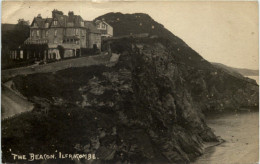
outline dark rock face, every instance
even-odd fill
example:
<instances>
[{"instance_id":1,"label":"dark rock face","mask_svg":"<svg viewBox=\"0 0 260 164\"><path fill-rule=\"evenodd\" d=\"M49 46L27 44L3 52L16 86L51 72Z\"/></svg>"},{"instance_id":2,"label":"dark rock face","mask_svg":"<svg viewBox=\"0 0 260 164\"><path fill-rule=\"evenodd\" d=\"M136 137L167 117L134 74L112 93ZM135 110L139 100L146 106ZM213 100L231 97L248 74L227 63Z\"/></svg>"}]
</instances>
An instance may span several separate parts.
<instances>
[{"instance_id":1,"label":"dark rock face","mask_svg":"<svg viewBox=\"0 0 260 164\"><path fill-rule=\"evenodd\" d=\"M66 148L62 147L62 143L55 143L59 150L62 149L73 151L89 152L96 153L100 160L113 162L120 161L122 162L127 161L139 163L145 162L160 163L188 162L203 153L202 144L203 141L217 141L216 137L206 125L203 120L203 116L200 110L196 105L190 92L186 87L185 79L183 79L183 70L186 66L180 67L165 45L157 40L152 40L148 38L143 40L127 40L119 43L126 45L126 51L122 51L118 62L114 67L96 66L81 68L73 68L55 73L39 74L21 76L14 78L15 88L38 105L34 112L39 111L42 107L37 97L44 98L46 103L50 102L50 107L47 120L56 118L58 122L66 127L66 123L61 116L57 116L57 108L61 108L60 112L70 113L71 116L74 116L70 126L75 127L74 123L84 129L85 125L92 128L88 130L87 139L78 143L76 139L72 139L68 140L66 135ZM77 108L81 111L87 112L88 118L83 113L81 117L73 112L70 108ZM58 135L50 136L51 140L59 140L60 133L65 134L69 132L57 131ZM53 129L44 123L40 122L38 126L43 126L47 129ZM6 135L3 142L8 145L5 141L11 137ZM87 122L81 126L78 122ZM17 140L21 140L23 138L17 138L13 137ZM44 149L48 150L48 143ZM76 133L87 136L81 132ZM35 150L37 145L32 146ZM87 118L89 121L82 121ZM28 125L34 121L29 121ZM72 134L77 136L72 130Z\"/></svg>"},{"instance_id":2,"label":"dark rock face","mask_svg":"<svg viewBox=\"0 0 260 164\"><path fill-rule=\"evenodd\" d=\"M204 111L219 111L232 108L237 109L241 107L258 107L258 86L255 81L244 77L239 74L229 73L224 69L213 66L208 62L204 60L201 56L180 39L169 31L161 24L152 19L149 15L142 13L129 14L115 13L108 13L95 19L102 19L109 23L114 29L114 36L118 37L122 36L138 34L147 33L151 36L155 36L168 39L168 41L163 41L165 46L167 47L167 51L172 55L174 59L173 61L181 71L181 76L184 81L186 87L191 93L192 98L194 99L198 107L199 108ZM113 44L119 47L113 47L117 51L121 51L121 49L125 49L124 45L120 44Z\"/></svg>"},{"instance_id":3,"label":"dark rock face","mask_svg":"<svg viewBox=\"0 0 260 164\"><path fill-rule=\"evenodd\" d=\"M14 87L36 104L34 112L22 115L16 118L3 122L3 159L7 159L9 148L21 151L53 151L58 150L73 153L77 152L90 153L95 153L99 160L95 160L94 163L104 162L117 163L115 162L148 163L188 163L203 153L202 143L206 141L218 141L216 137L204 121L203 111L216 110L218 111L228 107L234 109L244 106L258 106L258 85L242 79L237 79L223 71L214 67L200 56L177 37L173 39L153 38L130 38L109 40L105 44L110 44L112 52L121 53L118 62L114 67L95 66L80 68L75 68L59 71L54 74L50 73L19 76L13 79ZM48 114L38 113L44 109ZM44 99L44 105L38 102ZM31 144L27 143L27 139L31 139ZM21 143L13 146L12 143ZM89 161L80 161L84 164ZM19 120L24 120L22 125ZM14 124L17 128L12 128ZM18 128L18 133L14 130Z\"/></svg>"}]
</instances>

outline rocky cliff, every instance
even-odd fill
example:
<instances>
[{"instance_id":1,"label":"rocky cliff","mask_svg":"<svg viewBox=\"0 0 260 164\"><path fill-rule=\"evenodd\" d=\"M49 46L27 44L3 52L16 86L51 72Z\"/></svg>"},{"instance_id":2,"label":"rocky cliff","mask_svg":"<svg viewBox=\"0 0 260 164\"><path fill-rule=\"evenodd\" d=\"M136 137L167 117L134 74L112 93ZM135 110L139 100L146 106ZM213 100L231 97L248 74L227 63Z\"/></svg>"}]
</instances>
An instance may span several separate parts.
<instances>
[{"instance_id":1,"label":"rocky cliff","mask_svg":"<svg viewBox=\"0 0 260 164\"><path fill-rule=\"evenodd\" d=\"M194 101L200 103L196 103L199 108L204 111L213 111L211 110L220 111L230 109L237 110L242 107L258 107L258 86L255 80L248 79L239 74L231 73L220 67L216 67L204 59L183 41L168 30L161 24L157 22L148 15L141 13L132 14L112 13L108 13L95 19L102 19L109 23L114 29L114 36L117 37L131 35L133 36L145 33L149 34L151 38L165 38L165 44L168 50L173 57L176 65L180 68L184 68L183 71L182 77L185 82L185 86L190 92ZM124 49L124 45L117 44L116 51L122 51L119 49Z\"/></svg>"},{"instance_id":2,"label":"rocky cliff","mask_svg":"<svg viewBox=\"0 0 260 164\"><path fill-rule=\"evenodd\" d=\"M107 40L103 45L110 45L112 52L120 54L118 61L114 66L107 66L101 65L78 68L71 68L51 73L34 74L23 76L18 76L12 79L14 84L13 88L18 90L31 101L35 103L35 108L33 112L23 114L12 119L3 121L2 128L3 157L4 161L12 161L10 149L17 152L27 153L31 152L40 153L53 153L57 150L66 153L95 153L98 159L93 161L82 160L78 163L128 163L188 163L203 153L203 142L218 141L218 139L207 126L204 120L203 112L214 110L220 111L228 108L235 110L244 106L258 106L258 85L254 82L236 78L222 70L215 67L205 60L178 38L172 35L173 39L158 36L133 38L129 37ZM70 164L74 161L65 161Z\"/></svg>"},{"instance_id":3,"label":"rocky cliff","mask_svg":"<svg viewBox=\"0 0 260 164\"><path fill-rule=\"evenodd\" d=\"M29 152L49 152L57 150L75 152L95 153L99 159L98 161L142 163L146 162L161 163L190 162L203 153L202 142L217 141L216 137L205 123L201 110L224 108L227 104L226 100L237 105L255 105L257 97L257 85L235 79L213 67L206 68L211 65L206 60L187 59L189 63L179 57L183 47L176 48L167 39L135 38L125 38L109 42L113 52L120 53L118 63L113 67L101 66L94 66L79 68L71 68L53 73L35 74L24 76L18 76L13 79L14 87L36 104L34 112L25 114L2 123L5 129L3 133L4 156L10 146L14 150ZM195 60L201 64L192 65L192 60ZM250 98L251 102L244 100L245 97ZM19 143L12 147L14 142ZM17 125L16 128L10 125Z\"/></svg>"}]
</instances>

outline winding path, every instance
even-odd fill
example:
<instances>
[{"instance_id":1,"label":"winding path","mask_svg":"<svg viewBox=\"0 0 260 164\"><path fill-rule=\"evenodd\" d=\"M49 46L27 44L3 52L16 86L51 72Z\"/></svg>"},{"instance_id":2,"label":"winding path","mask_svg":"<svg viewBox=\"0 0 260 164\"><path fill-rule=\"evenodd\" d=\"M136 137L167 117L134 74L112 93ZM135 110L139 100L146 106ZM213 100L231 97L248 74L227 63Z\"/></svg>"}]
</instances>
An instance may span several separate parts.
<instances>
[{"instance_id":1,"label":"winding path","mask_svg":"<svg viewBox=\"0 0 260 164\"><path fill-rule=\"evenodd\" d=\"M2 87L1 100L1 115L2 119L5 119L13 116L19 113L25 112L27 111L31 111L33 108L34 107L32 103L22 96L18 94L10 88L8 87L4 84L2 84L1 87Z\"/></svg>"},{"instance_id":2,"label":"winding path","mask_svg":"<svg viewBox=\"0 0 260 164\"><path fill-rule=\"evenodd\" d=\"M30 102L24 97L19 93L12 89L11 84L12 86L12 82L10 79L18 75L24 75L37 73L54 72L65 69L73 67L81 67L95 65L102 65L112 66L118 61L119 55L117 54L107 55L109 54L102 54L100 55L99 55L84 57L77 58L65 60L60 61L43 65L30 66L26 67L16 68L14 69L2 70L2 81L1 88L2 86L1 92L2 90L1 97L1 106L2 116L1 114L2 119L5 119L13 116L27 111L31 111L34 107L33 103Z\"/></svg>"}]
</instances>

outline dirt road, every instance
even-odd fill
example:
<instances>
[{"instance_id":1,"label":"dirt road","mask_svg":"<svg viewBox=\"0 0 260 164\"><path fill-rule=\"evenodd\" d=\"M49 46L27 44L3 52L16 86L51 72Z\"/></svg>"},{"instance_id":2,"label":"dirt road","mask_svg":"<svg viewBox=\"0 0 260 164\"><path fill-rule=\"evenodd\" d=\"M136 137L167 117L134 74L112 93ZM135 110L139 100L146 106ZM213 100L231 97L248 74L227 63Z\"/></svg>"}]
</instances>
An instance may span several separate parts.
<instances>
[{"instance_id":1,"label":"dirt road","mask_svg":"<svg viewBox=\"0 0 260 164\"><path fill-rule=\"evenodd\" d=\"M28 111L31 111L33 108L34 107L32 103L27 100L27 99L16 93L16 92L9 88L4 84L2 84L1 87L2 87L1 100L1 106L2 116L1 114L2 119L8 118L20 113Z\"/></svg>"},{"instance_id":2,"label":"dirt road","mask_svg":"<svg viewBox=\"0 0 260 164\"><path fill-rule=\"evenodd\" d=\"M64 60L42 65L32 66L17 68L5 70L2 70L2 82L6 82L7 81L11 78L18 75L23 75L36 73L53 72L68 68L73 67L80 67L93 65L97 65L110 63L108 56L103 54L101 55L99 55L84 57L77 58Z\"/></svg>"}]
</instances>

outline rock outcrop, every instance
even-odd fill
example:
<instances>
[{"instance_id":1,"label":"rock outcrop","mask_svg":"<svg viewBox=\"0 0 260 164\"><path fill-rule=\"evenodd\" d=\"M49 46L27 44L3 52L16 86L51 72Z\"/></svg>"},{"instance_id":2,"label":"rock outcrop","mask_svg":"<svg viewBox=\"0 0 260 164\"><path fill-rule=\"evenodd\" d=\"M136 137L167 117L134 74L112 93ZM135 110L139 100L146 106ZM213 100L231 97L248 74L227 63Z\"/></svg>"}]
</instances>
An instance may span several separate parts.
<instances>
[{"instance_id":1,"label":"rock outcrop","mask_svg":"<svg viewBox=\"0 0 260 164\"><path fill-rule=\"evenodd\" d=\"M20 148L37 151L37 144L45 143L41 150L49 151L53 149L52 145L57 149L63 151L91 153L95 153L99 160L94 161L122 162L141 163L147 162L160 163L190 162L203 153L202 142L217 141L217 137L213 134L204 121L202 110L210 110L212 106L219 109L227 105L226 100L230 101L229 105L255 105L254 98L257 99L257 85L235 79L211 66L206 60L188 59L189 63L181 57L181 47L176 48L167 40L159 38L155 39L147 38L134 39L130 38L110 41L112 52L121 53L117 63L114 67L94 66L79 68L72 68L52 73L36 74L14 77L14 87L36 104L34 112L40 120L26 116L20 116L27 118L23 126L18 128L25 130L26 126L40 127L45 130L40 132L34 140L35 145L26 146L23 142L16 149ZM19 143L23 136L12 136L9 129L3 135L3 145L10 147L7 142L11 138ZM39 103L39 98L48 100L43 101L50 104L47 114L39 114L38 112L46 109ZM48 140L38 141L43 134L47 135ZM251 97L252 102L244 101L244 96ZM15 124L18 118L6 121ZM32 138L30 132L23 135L28 138ZM189 60L195 60L201 64L195 64ZM2 123L5 128L8 123ZM50 134L51 130L56 132Z\"/></svg>"},{"instance_id":2,"label":"rock outcrop","mask_svg":"<svg viewBox=\"0 0 260 164\"><path fill-rule=\"evenodd\" d=\"M25 153L29 152L52 153L57 150L66 153L95 153L98 159L91 161L85 160L77 161L81 163L117 163L188 163L203 153L203 142L218 141L218 139L204 121L203 111L215 110L220 111L226 108L235 109L245 106L258 106L258 84L242 79L238 79L215 67L205 60L178 38L172 39L167 39L159 37L142 37L136 38L130 37L108 40L103 45L109 44L113 53L121 54L115 66L104 66L104 65L65 69L54 73L44 73L13 77L14 88L18 90L31 101L35 103L34 111L3 122L2 127L2 148L4 161L11 161L9 149Z\"/></svg>"}]
</instances>

